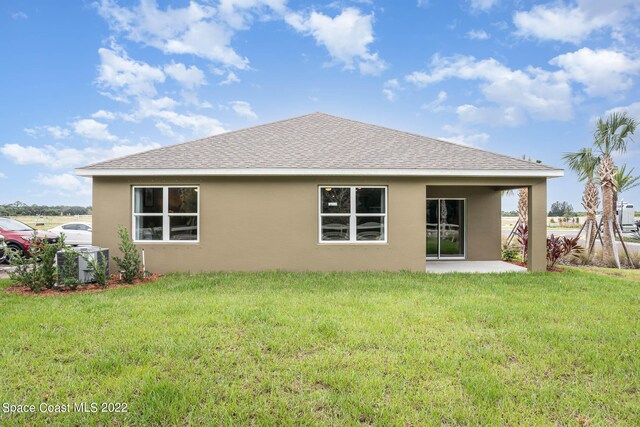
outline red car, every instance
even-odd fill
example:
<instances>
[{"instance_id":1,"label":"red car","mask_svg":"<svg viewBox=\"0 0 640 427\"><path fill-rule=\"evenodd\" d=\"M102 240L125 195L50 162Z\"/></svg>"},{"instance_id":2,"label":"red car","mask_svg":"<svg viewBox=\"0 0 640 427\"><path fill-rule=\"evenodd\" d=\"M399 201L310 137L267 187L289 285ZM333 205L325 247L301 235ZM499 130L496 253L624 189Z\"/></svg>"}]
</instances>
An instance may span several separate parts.
<instances>
[{"instance_id":1,"label":"red car","mask_svg":"<svg viewBox=\"0 0 640 427\"><path fill-rule=\"evenodd\" d=\"M8 250L13 250L28 256L30 253L30 249L34 242L34 231L37 232L37 240L47 239L49 243L58 243L59 237L53 233L45 231L37 231L31 227L19 221L10 218L0 217L0 234L4 236L5 242Z\"/></svg>"}]
</instances>

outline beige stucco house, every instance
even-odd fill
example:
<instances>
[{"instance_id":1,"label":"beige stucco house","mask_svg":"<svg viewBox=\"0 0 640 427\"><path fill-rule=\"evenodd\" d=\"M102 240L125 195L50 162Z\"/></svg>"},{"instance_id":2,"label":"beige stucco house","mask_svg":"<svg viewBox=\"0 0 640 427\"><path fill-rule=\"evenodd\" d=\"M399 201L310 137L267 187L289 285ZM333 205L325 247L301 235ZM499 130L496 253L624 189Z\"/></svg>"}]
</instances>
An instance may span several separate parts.
<instances>
[{"instance_id":1,"label":"beige stucco house","mask_svg":"<svg viewBox=\"0 0 640 427\"><path fill-rule=\"evenodd\" d=\"M546 253L546 179L563 175L562 170L470 147L319 113L315 113L93 164L76 170L79 175L93 178L93 243L116 251L117 245L116 227L120 224L127 226L139 247L145 249L147 267L152 272L189 271L250 271L278 269L299 271L426 270L431 260L499 260L501 247L501 190L523 187L529 188L530 270L544 270Z\"/></svg>"}]
</instances>

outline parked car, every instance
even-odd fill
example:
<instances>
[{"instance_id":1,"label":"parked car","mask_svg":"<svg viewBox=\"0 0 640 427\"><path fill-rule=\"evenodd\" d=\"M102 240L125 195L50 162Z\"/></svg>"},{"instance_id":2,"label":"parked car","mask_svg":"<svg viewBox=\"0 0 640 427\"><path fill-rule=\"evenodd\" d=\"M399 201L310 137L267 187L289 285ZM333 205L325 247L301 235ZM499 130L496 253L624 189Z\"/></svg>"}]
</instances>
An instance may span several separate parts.
<instances>
[{"instance_id":1,"label":"parked car","mask_svg":"<svg viewBox=\"0 0 640 427\"><path fill-rule=\"evenodd\" d=\"M30 249L34 242L34 232L36 233L35 240L41 240L46 239L50 243L56 243L59 241L59 237L53 233L37 230L17 220L5 217L0 217L0 233L4 236L7 248L7 250L13 250L23 255L30 256Z\"/></svg>"},{"instance_id":2,"label":"parked car","mask_svg":"<svg viewBox=\"0 0 640 427\"><path fill-rule=\"evenodd\" d=\"M65 243L71 245L91 245L92 241L92 227L91 223L81 222L72 222L50 229L49 231L59 236L64 233L65 239Z\"/></svg>"},{"instance_id":3,"label":"parked car","mask_svg":"<svg viewBox=\"0 0 640 427\"><path fill-rule=\"evenodd\" d=\"M7 257L6 247L5 240L3 235L0 235L0 263L6 262L5 261Z\"/></svg>"}]
</instances>

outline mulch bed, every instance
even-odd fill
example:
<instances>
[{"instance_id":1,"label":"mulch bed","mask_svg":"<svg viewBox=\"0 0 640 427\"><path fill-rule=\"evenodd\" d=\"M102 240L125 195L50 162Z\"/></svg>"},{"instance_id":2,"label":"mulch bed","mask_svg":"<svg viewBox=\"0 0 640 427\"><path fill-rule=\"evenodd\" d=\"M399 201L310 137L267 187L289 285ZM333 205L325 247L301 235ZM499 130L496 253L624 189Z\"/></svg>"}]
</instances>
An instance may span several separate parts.
<instances>
[{"instance_id":1,"label":"mulch bed","mask_svg":"<svg viewBox=\"0 0 640 427\"><path fill-rule=\"evenodd\" d=\"M5 288L5 291L11 293L24 295L47 296L57 296L84 293L94 293L116 288L125 288L153 282L162 276L158 274L153 274L143 279L136 279L131 284L122 282L117 275L111 275L104 288L95 283L80 285L74 290L66 289L42 289L38 294L25 285L12 286Z\"/></svg>"}]
</instances>

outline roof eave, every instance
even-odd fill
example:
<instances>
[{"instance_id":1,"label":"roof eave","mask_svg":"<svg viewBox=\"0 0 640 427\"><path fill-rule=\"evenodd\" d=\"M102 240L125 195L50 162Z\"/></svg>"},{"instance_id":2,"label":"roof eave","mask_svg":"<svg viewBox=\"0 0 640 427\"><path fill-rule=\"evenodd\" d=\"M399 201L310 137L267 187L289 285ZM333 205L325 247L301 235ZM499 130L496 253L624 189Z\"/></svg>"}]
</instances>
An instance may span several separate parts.
<instances>
[{"instance_id":1,"label":"roof eave","mask_svg":"<svg viewBox=\"0 0 640 427\"><path fill-rule=\"evenodd\" d=\"M252 169L163 169L139 168L135 169L113 168L77 168L76 174L83 177L106 176L412 176L419 177L438 176L455 177L459 176L468 177L539 177L551 178L564 176L564 171L560 169L538 169L526 170L500 169L488 170L478 169L474 170L470 169L380 169L376 168L364 169L312 169L274 168Z\"/></svg>"}]
</instances>

